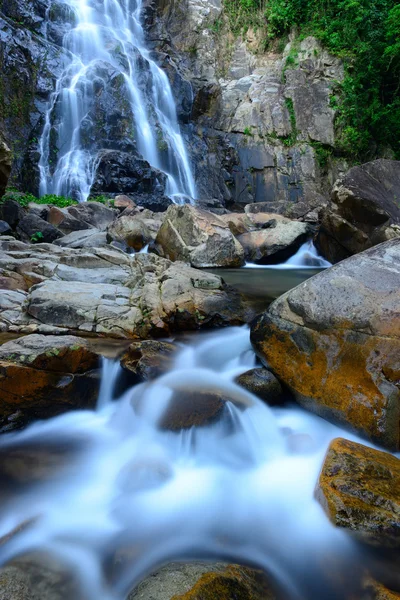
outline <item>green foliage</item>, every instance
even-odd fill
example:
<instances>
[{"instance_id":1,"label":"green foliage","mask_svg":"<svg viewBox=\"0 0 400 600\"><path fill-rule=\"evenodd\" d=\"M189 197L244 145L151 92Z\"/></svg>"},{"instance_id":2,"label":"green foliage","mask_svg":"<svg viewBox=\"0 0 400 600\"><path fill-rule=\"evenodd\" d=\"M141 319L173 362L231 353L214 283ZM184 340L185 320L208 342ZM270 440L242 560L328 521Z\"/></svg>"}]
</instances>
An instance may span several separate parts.
<instances>
[{"instance_id":1,"label":"green foliage","mask_svg":"<svg viewBox=\"0 0 400 600\"><path fill-rule=\"evenodd\" d=\"M43 242L44 237L42 232L38 231L32 235L30 239L32 243L39 243Z\"/></svg>"},{"instance_id":2,"label":"green foliage","mask_svg":"<svg viewBox=\"0 0 400 600\"><path fill-rule=\"evenodd\" d=\"M324 145L318 142L313 142L312 145L314 149L316 158L319 166L322 169L326 169L329 163L329 160L332 155L333 151L332 147Z\"/></svg>"},{"instance_id":3,"label":"green foliage","mask_svg":"<svg viewBox=\"0 0 400 600\"><path fill-rule=\"evenodd\" d=\"M353 159L373 157L389 145L400 158L400 4L396 0L292 0L267 0L265 11L267 37L271 40L287 35L294 27L301 36L312 35L318 38L327 49L344 60L345 76L339 95L335 99L335 107L338 111L337 124L340 132L339 149ZM295 64L295 55L289 55L285 68Z\"/></svg>"},{"instance_id":4,"label":"green foliage","mask_svg":"<svg viewBox=\"0 0 400 600\"><path fill-rule=\"evenodd\" d=\"M244 32L250 27L258 28L265 26L265 18L264 14L265 10L265 0L225 0L224 4L224 8L229 20L230 28L236 35Z\"/></svg>"},{"instance_id":5,"label":"green foliage","mask_svg":"<svg viewBox=\"0 0 400 600\"><path fill-rule=\"evenodd\" d=\"M251 131L250 127L245 127L243 131L243 134L248 136L252 136L253 135Z\"/></svg>"},{"instance_id":6,"label":"green foliage","mask_svg":"<svg viewBox=\"0 0 400 600\"><path fill-rule=\"evenodd\" d=\"M59 196L51 194L43 196L40 198L38 198L33 195L29 193L20 192L13 188L8 188L3 196L0 201L1 202L8 200L13 200L19 203L21 206L26 207L31 203L42 204L50 204L60 208L64 208L73 204L77 204L77 201L63 196Z\"/></svg>"}]
</instances>

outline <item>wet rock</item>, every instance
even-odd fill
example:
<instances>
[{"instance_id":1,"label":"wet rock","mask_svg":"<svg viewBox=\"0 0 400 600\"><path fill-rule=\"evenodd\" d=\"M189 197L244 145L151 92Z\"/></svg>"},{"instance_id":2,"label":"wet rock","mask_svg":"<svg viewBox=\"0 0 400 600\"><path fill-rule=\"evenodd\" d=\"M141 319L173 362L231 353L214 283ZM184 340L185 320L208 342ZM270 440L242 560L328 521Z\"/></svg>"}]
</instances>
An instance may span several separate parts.
<instances>
[{"instance_id":1,"label":"wet rock","mask_svg":"<svg viewBox=\"0 0 400 600\"><path fill-rule=\"evenodd\" d=\"M318 236L317 243L323 254L332 262L337 262L345 257L355 254L380 243L400 236L400 210L399 205L400 191L400 161L385 160L384 158L351 168L345 175L337 180L332 191L332 204L322 210L320 216L321 224Z\"/></svg>"},{"instance_id":2,"label":"wet rock","mask_svg":"<svg viewBox=\"0 0 400 600\"><path fill-rule=\"evenodd\" d=\"M126 370L133 374L139 380L150 380L158 377L169 370L172 364L175 354L177 350L177 346L171 343L153 340L145 340L132 343L120 359L121 366Z\"/></svg>"},{"instance_id":3,"label":"wet rock","mask_svg":"<svg viewBox=\"0 0 400 600\"><path fill-rule=\"evenodd\" d=\"M345 528L368 544L399 549L400 545L400 460L390 454L376 450L348 440L338 438L331 443L320 474L316 495L330 519L336 526Z\"/></svg>"},{"instance_id":4,"label":"wet rock","mask_svg":"<svg viewBox=\"0 0 400 600\"><path fill-rule=\"evenodd\" d=\"M7 145L1 134L0 136L0 198L2 197L5 191L11 171L12 157L12 153L10 149Z\"/></svg>"},{"instance_id":5,"label":"wet rock","mask_svg":"<svg viewBox=\"0 0 400 600\"><path fill-rule=\"evenodd\" d=\"M367 577L364 582L363 591L364 593L361 600L400 600L400 591L391 590L387 587L381 583L374 580L371 577ZM358 600L352 597L352 598L348 600Z\"/></svg>"},{"instance_id":6,"label":"wet rock","mask_svg":"<svg viewBox=\"0 0 400 600\"><path fill-rule=\"evenodd\" d=\"M281 404L283 399L283 393L281 385L275 376L271 372L264 368L254 368L242 374L235 379L236 383L248 391L262 399L268 404L273 406Z\"/></svg>"},{"instance_id":7,"label":"wet rock","mask_svg":"<svg viewBox=\"0 0 400 600\"><path fill-rule=\"evenodd\" d=\"M152 574L139 584L137 588L130 593L128 600L190 600L232 600L237 598L241 600L274 600L278 598L263 572L238 565L229 565L222 563L171 563Z\"/></svg>"},{"instance_id":8,"label":"wet rock","mask_svg":"<svg viewBox=\"0 0 400 600\"><path fill-rule=\"evenodd\" d=\"M241 234L237 237L244 249L246 260L258 263L278 263L286 260L295 253L304 242L310 237L312 230L308 224L297 221L291 221L279 215L270 215L270 220L264 224L264 228L257 231L253 231Z\"/></svg>"},{"instance_id":9,"label":"wet rock","mask_svg":"<svg viewBox=\"0 0 400 600\"><path fill-rule=\"evenodd\" d=\"M59 238L63 235L61 231L49 223L45 221L33 213L29 213L20 220L16 230L22 241L31 241L32 237L38 234L40 235L40 241L46 243L50 243Z\"/></svg>"},{"instance_id":10,"label":"wet rock","mask_svg":"<svg viewBox=\"0 0 400 600\"><path fill-rule=\"evenodd\" d=\"M13 566L7 566L0 569L0 600L38 600L36 595L32 592L30 579L26 573L23 570Z\"/></svg>"},{"instance_id":11,"label":"wet rock","mask_svg":"<svg viewBox=\"0 0 400 600\"><path fill-rule=\"evenodd\" d=\"M173 261L180 260L189 261L193 267L233 267L241 266L244 261L243 249L231 232L227 224L212 213L187 205L180 206L174 205L169 208L155 241L157 252Z\"/></svg>"},{"instance_id":12,"label":"wet rock","mask_svg":"<svg viewBox=\"0 0 400 600\"><path fill-rule=\"evenodd\" d=\"M103 150L98 157L98 163L93 185L91 189L91 194L127 194L132 195L138 205L139 204L135 198L135 193L144 194L158 192L164 192L166 181L166 175L160 171L151 167L149 163L139 156L132 153L110 150Z\"/></svg>"},{"instance_id":13,"label":"wet rock","mask_svg":"<svg viewBox=\"0 0 400 600\"><path fill-rule=\"evenodd\" d=\"M109 241L116 241L125 243L129 248L133 248L135 251L139 251L151 241L152 237L146 225L142 219L138 218L134 215L130 216L125 216L123 215L114 221L108 228L107 233L107 237Z\"/></svg>"},{"instance_id":14,"label":"wet rock","mask_svg":"<svg viewBox=\"0 0 400 600\"><path fill-rule=\"evenodd\" d=\"M86 202L68 207L67 211L74 218L102 231L106 229L109 224L115 219L118 213L114 210L98 202L92 201L94 202Z\"/></svg>"},{"instance_id":15,"label":"wet rock","mask_svg":"<svg viewBox=\"0 0 400 600\"><path fill-rule=\"evenodd\" d=\"M350 429L389 449L399 449L400 394L398 387L400 376L399 352L400 348L400 327L398 313L400 282L400 240L396 239L377 246L342 262L306 281L277 299L252 327L251 338L256 351L265 363L283 383L290 388L301 405L321 416Z\"/></svg>"},{"instance_id":16,"label":"wet rock","mask_svg":"<svg viewBox=\"0 0 400 600\"><path fill-rule=\"evenodd\" d=\"M0 422L3 430L9 430L20 426L33 419L50 417L69 409L93 407L96 401L99 384L99 379L96 373L98 365L98 355L90 350L87 341L73 336L60 337L40 335L28 335L28 336L7 342L0 347L0 394L1 398L0 415Z\"/></svg>"},{"instance_id":17,"label":"wet rock","mask_svg":"<svg viewBox=\"0 0 400 600\"><path fill-rule=\"evenodd\" d=\"M227 398L222 393L217 390L214 392L204 392L188 389L175 391L169 402L168 406L159 422L161 429L176 431L209 425L222 417Z\"/></svg>"}]
</instances>

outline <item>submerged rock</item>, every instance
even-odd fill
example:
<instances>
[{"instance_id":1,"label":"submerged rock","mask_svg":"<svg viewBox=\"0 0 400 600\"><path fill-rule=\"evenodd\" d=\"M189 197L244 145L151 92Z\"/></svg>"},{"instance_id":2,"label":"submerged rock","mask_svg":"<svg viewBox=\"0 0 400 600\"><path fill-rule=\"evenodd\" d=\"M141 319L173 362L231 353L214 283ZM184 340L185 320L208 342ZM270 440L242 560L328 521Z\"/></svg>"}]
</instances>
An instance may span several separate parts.
<instances>
[{"instance_id":1,"label":"submerged rock","mask_svg":"<svg viewBox=\"0 0 400 600\"><path fill-rule=\"evenodd\" d=\"M166 372L170 369L175 354L178 349L176 345L168 342L152 340L145 340L132 343L120 359L121 365L124 369L134 374L140 380L151 380Z\"/></svg>"},{"instance_id":2,"label":"submerged rock","mask_svg":"<svg viewBox=\"0 0 400 600\"><path fill-rule=\"evenodd\" d=\"M400 460L390 454L373 449L351 441L339 438L333 441L328 450L319 479L316 495L330 519L336 526L345 528L365 542L382 547L400 549Z\"/></svg>"},{"instance_id":3,"label":"submerged rock","mask_svg":"<svg viewBox=\"0 0 400 600\"><path fill-rule=\"evenodd\" d=\"M275 376L271 372L264 368L254 368L238 376L235 381L239 385L251 393L257 396L268 404L273 406L281 404L283 393L281 385Z\"/></svg>"},{"instance_id":4,"label":"submerged rock","mask_svg":"<svg viewBox=\"0 0 400 600\"><path fill-rule=\"evenodd\" d=\"M237 565L229 565L222 563L170 563L143 580L130 594L128 600L232 600L236 599L245 600L274 600L278 598L272 589L265 574L261 571L255 570Z\"/></svg>"},{"instance_id":5,"label":"submerged rock","mask_svg":"<svg viewBox=\"0 0 400 600\"><path fill-rule=\"evenodd\" d=\"M346 260L306 281L277 299L252 327L251 338L256 351L264 362L292 391L300 404L321 416L350 429L390 449L399 449L400 392L398 388L400 376L400 324L398 308L400 304L400 240L392 240Z\"/></svg>"},{"instance_id":6,"label":"submerged rock","mask_svg":"<svg viewBox=\"0 0 400 600\"><path fill-rule=\"evenodd\" d=\"M217 216L212 213L187 205L180 206L174 205L169 208L155 240L155 246L158 253L174 261L181 260L190 262L193 267L240 267L244 262L244 253L242 247L231 232L228 225Z\"/></svg>"},{"instance_id":7,"label":"submerged rock","mask_svg":"<svg viewBox=\"0 0 400 600\"><path fill-rule=\"evenodd\" d=\"M99 356L90 349L87 341L74 336L28 335L28 336L7 342L0 347L0 425L5 431L22 425L33 418L50 417L72 408L86 408L95 406L99 384L99 379L96 372L99 361Z\"/></svg>"}]
</instances>

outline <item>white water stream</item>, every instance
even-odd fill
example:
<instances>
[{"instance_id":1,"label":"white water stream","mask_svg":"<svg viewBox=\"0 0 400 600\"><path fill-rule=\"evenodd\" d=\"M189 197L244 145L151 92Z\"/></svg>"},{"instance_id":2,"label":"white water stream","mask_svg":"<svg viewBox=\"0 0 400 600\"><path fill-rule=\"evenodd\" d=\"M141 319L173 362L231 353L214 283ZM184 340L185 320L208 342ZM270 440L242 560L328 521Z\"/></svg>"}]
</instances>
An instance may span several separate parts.
<instances>
[{"instance_id":1,"label":"white water stream","mask_svg":"<svg viewBox=\"0 0 400 600\"><path fill-rule=\"evenodd\" d=\"M353 567L356 551L349 537L332 526L314 498L314 489L326 449L331 439L344 434L332 425L298 408L271 408L235 384L234 376L255 366L255 356L250 345L248 328L232 328L209 334L199 334L196 341L183 346L172 370L151 384L140 384L125 392L119 400L112 401L112 384L118 376L118 368L106 362L98 411L70 412L48 421L35 423L22 432L4 435L0 439L0 451L15 448L77 445L79 449L49 480L21 488L4 503L0 515L0 537L23 523L31 523L0 546L0 563L6 563L19 554L37 550L46 551L69 566L80 581L82 600L123 600L134 585L156 566L172 560L202 558L247 562L264 567L283 588L285 600L341 600L344 596L335 589L334 581L345 582L347 574L355 582L357 574ZM163 430L160 424L176 390L220 391L230 400L217 421L209 425L175 432ZM123 558L117 577L110 578L105 567L107 560L116 560L122 549ZM336 568L341 577L333 578Z\"/></svg>"},{"instance_id":2,"label":"white water stream","mask_svg":"<svg viewBox=\"0 0 400 600\"><path fill-rule=\"evenodd\" d=\"M195 186L188 157L177 119L175 103L167 76L151 57L145 46L144 35L141 20L142 0L65 0L75 18L75 24L64 36L63 45L69 57L50 100L46 115L44 130L40 142L40 195L51 193L62 195L71 195L84 202L89 195L96 167L96 150L90 142L82 140L82 129L87 119L93 119L92 108L98 82L104 80L105 67L111 66L115 74L122 75L126 83L121 93L127 93L135 129L135 137L138 150L151 165L167 174L166 194L179 202L180 194L196 198ZM159 134L167 148L167 162L163 161L157 146L156 123L159 129ZM51 164L51 148L55 137L58 150L56 167Z\"/></svg>"},{"instance_id":3,"label":"white water stream","mask_svg":"<svg viewBox=\"0 0 400 600\"><path fill-rule=\"evenodd\" d=\"M312 240L309 240L303 244L295 254L283 263L272 265L257 264L248 262L244 267L251 268L278 269L321 268L327 268L333 265L321 256L318 252Z\"/></svg>"}]
</instances>

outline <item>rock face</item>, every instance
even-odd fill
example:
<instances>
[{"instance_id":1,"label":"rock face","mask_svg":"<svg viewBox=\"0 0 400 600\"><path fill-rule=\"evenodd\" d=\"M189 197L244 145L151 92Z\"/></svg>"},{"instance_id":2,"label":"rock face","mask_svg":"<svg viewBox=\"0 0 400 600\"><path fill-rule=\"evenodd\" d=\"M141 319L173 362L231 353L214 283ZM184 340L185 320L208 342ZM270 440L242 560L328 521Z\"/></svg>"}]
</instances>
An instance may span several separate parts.
<instances>
[{"instance_id":1,"label":"rock face","mask_svg":"<svg viewBox=\"0 0 400 600\"><path fill-rule=\"evenodd\" d=\"M244 255L243 248L232 234L227 224L212 213L187 205L179 206L175 205L169 208L155 241L155 247L159 254L173 260L181 260L190 262L193 267L240 267L244 261Z\"/></svg>"},{"instance_id":2,"label":"rock face","mask_svg":"<svg viewBox=\"0 0 400 600\"><path fill-rule=\"evenodd\" d=\"M241 600L273 600L277 598L266 578L262 572L237 565L227 565L223 563L210 564L206 563L170 563L141 582L137 588L130 593L128 600L206 600L210 599L231 600L237 598Z\"/></svg>"},{"instance_id":3,"label":"rock face","mask_svg":"<svg viewBox=\"0 0 400 600\"><path fill-rule=\"evenodd\" d=\"M131 256L115 249L102 248L78 250L45 244L28 245L11 239L1 242L0 265L2 272L1 282L5 289L0 296L0 329L28 333L44 333L77 331L122 338L142 338L164 336L173 331L225 325L244 322L249 317L238 293L225 285L220 277L193 269L182 263L172 263L155 255L139 254ZM20 289L14 290L20 284Z\"/></svg>"},{"instance_id":4,"label":"rock face","mask_svg":"<svg viewBox=\"0 0 400 600\"><path fill-rule=\"evenodd\" d=\"M97 398L99 379L96 371L99 361L98 355L90 350L87 341L74 336L61 336L30 335L8 342L0 346L0 427L4 430L9 430L23 425L33 419L53 416L72 408L84 408L93 407Z\"/></svg>"},{"instance_id":5,"label":"rock face","mask_svg":"<svg viewBox=\"0 0 400 600\"><path fill-rule=\"evenodd\" d=\"M5 191L11 171L12 158L12 154L9 148L4 140L0 134L0 198L2 197Z\"/></svg>"},{"instance_id":6,"label":"rock face","mask_svg":"<svg viewBox=\"0 0 400 600\"><path fill-rule=\"evenodd\" d=\"M252 231L238 235L238 240L244 248L246 261L266 264L283 262L293 255L306 240L310 237L312 230L308 224L297 221L291 221L278 215L271 214L269 222L265 223L264 228L257 231Z\"/></svg>"},{"instance_id":7,"label":"rock face","mask_svg":"<svg viewBox=\"0 0 400 600\"><path fill-rule=\"evenodd\" d=\"M316 495L330 519L336 526L346 528L367 543L381 547L400 548L400 460L392 455L340 438L331 443L320 474Z\"/></svg>"},{"instance_id":8,"label":"rock face","mask_svg":"<svg viewBox=\"0 0 400 600\"><path fill-rule=\"evenodd\" d=\"M327 419L349 428L390 449L399 449L400 396L398 386L399 376L400 324L398 307L400 302L400 240L397 239L380 245L348 259L308 280L277 299L252 328L251 338L257 353L271 369L293 392L298 402L308 409Z\"/></svg>"},{"instance_id":9,"label":"rock face","mask_svg":"<svg viewBox=\"0 0 400 600\"><path fill-rule=\"evenodd\" d=\"M323 254L333 263L346 257L357 253L383 242L400 236L400 161L380 159L363 165L354 167L335 183L332 193L332 205L323 209L321 216L321 225L317 242Z\"/></svg>"}]
</instances>

